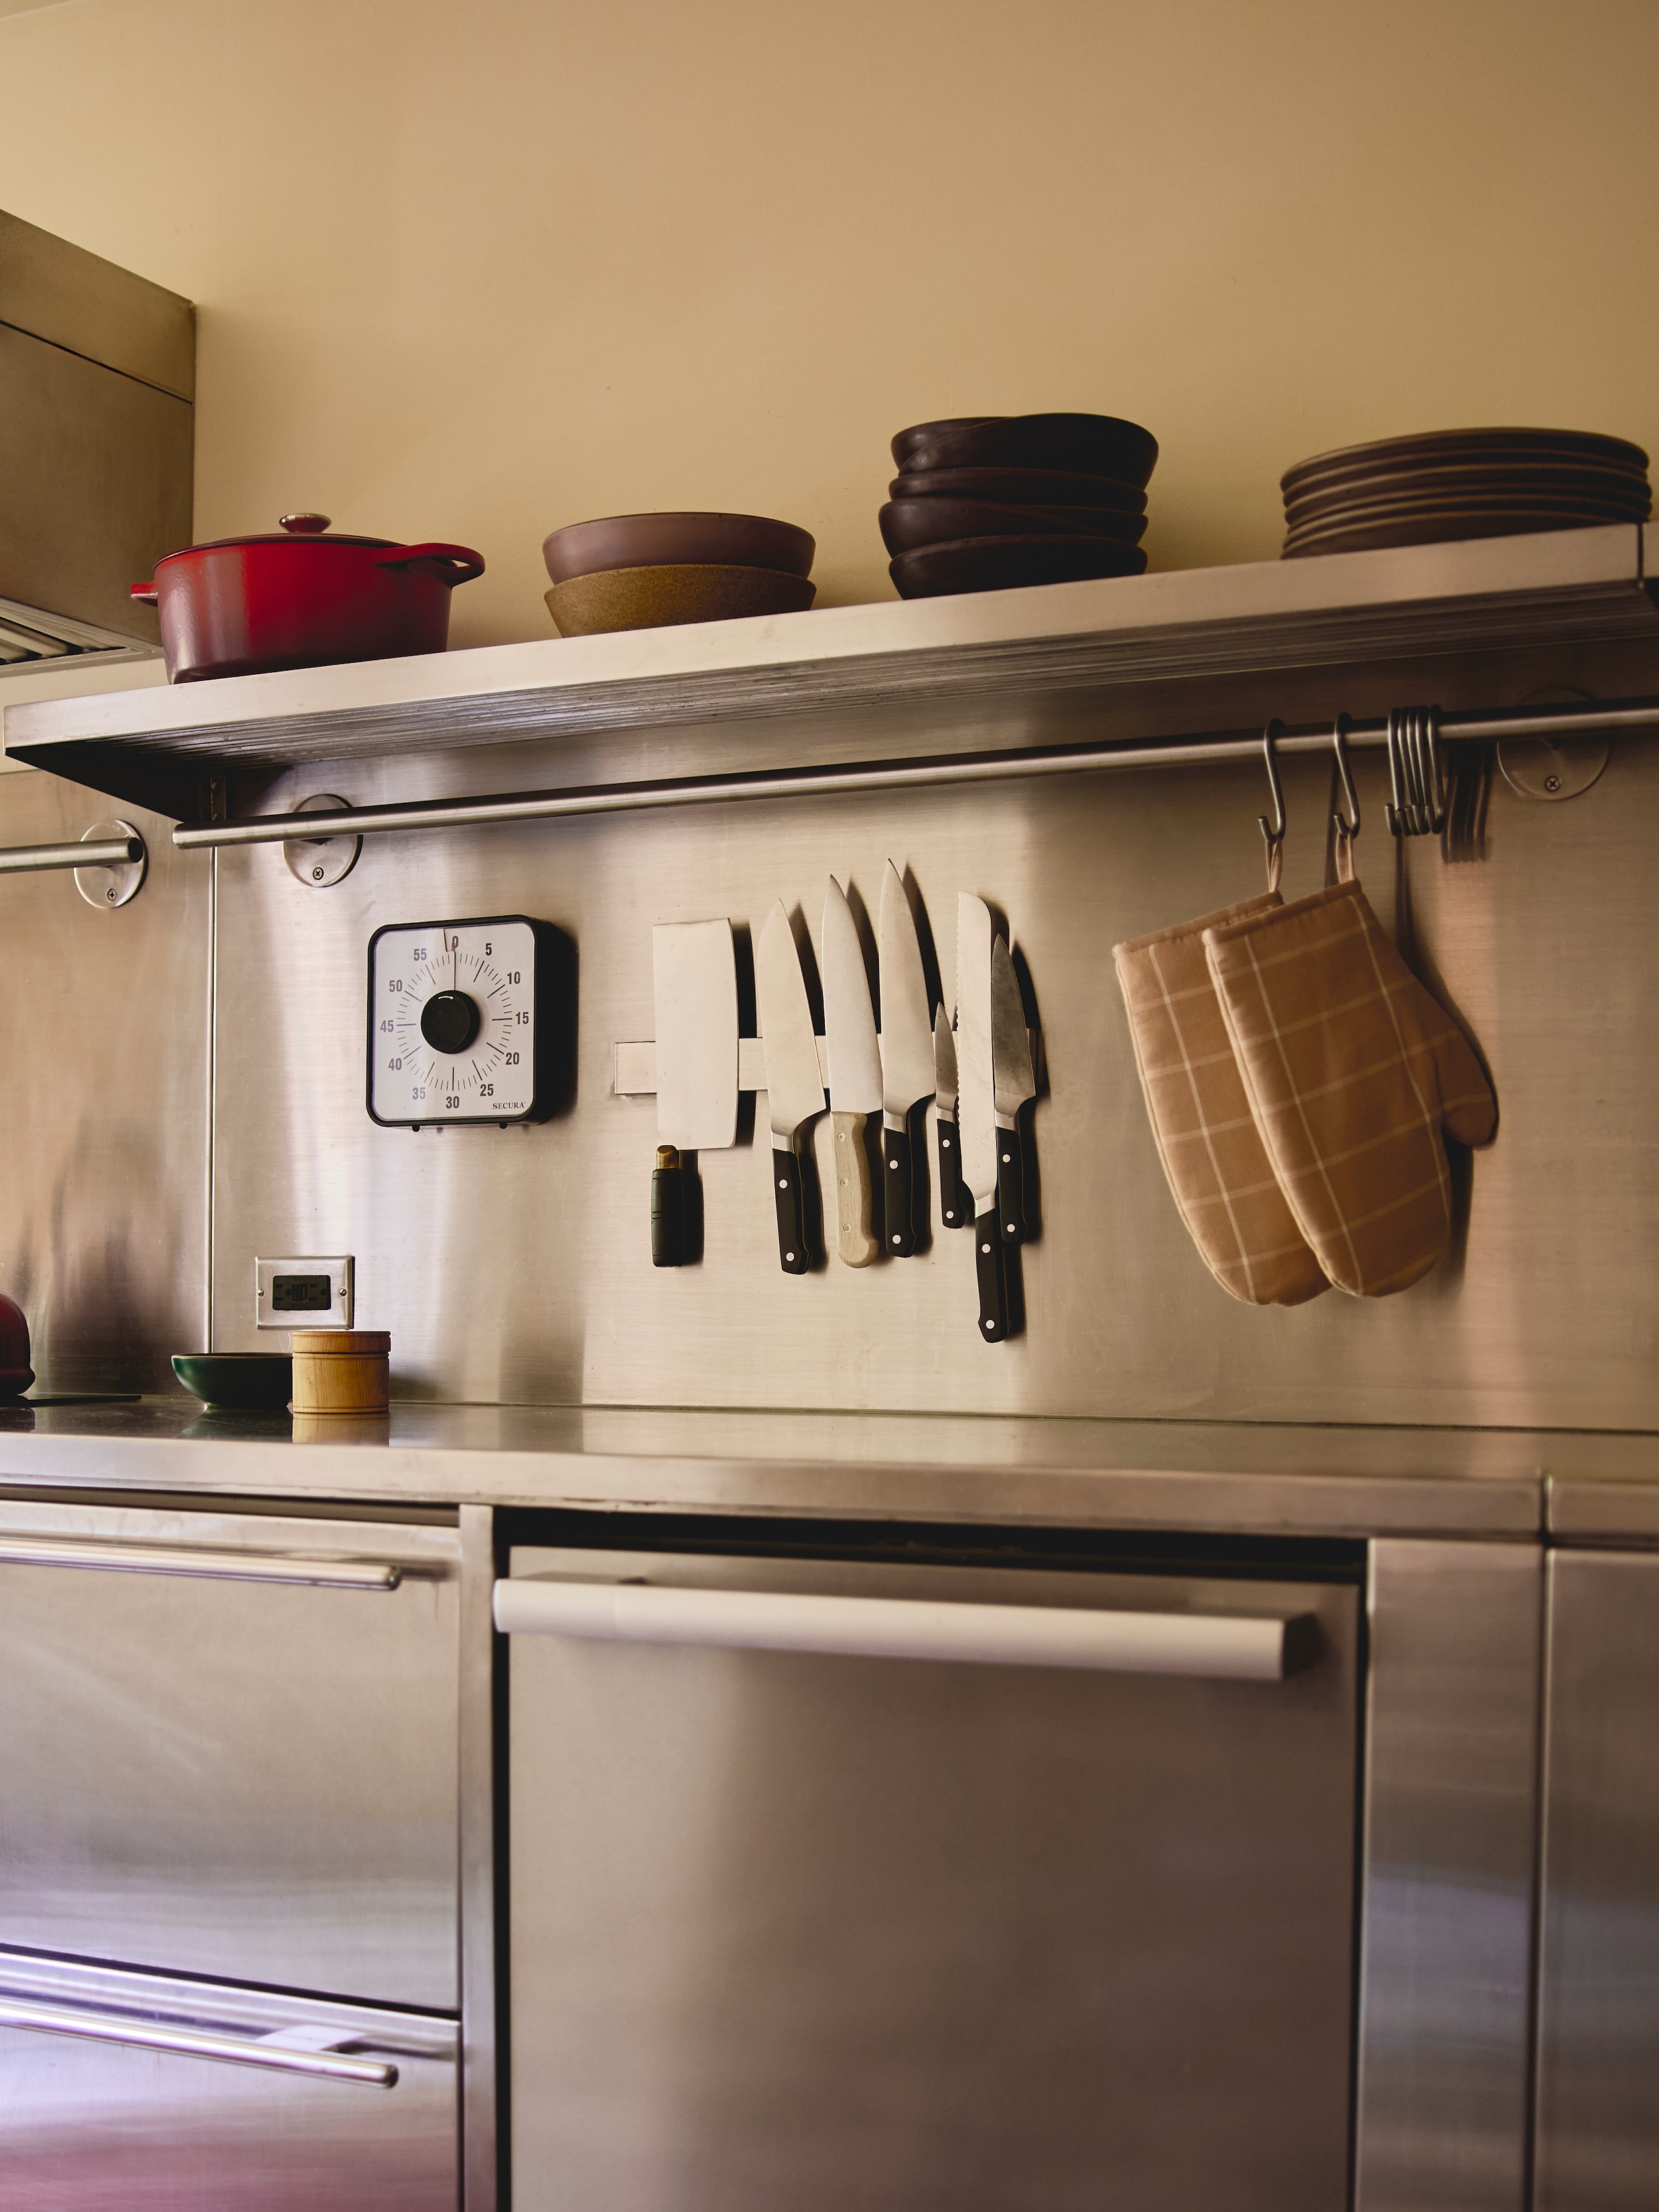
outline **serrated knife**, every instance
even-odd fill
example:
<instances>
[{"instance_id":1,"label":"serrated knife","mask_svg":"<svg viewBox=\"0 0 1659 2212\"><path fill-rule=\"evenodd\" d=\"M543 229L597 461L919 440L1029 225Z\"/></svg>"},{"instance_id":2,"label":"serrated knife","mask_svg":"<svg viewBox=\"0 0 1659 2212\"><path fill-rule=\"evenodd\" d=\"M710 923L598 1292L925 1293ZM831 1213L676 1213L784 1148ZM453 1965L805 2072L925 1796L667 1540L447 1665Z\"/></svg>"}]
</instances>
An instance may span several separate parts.
<instances>
[{"instance_id":1,"label":"serrated knife","mask_svg":"<svg viewBox=\"0 0 1659 2212\"><path fill-rule=\"evenodd\" d=\"M958 1117L963 1177L972 1198L975 1219L974 1237L981 1340L1000 1343L1007 1334L1006 1277L997 1209L997 1136L993 1054L991 915L982 900L963 892L958 897L957 960Z\"/></svg>"},{"instance_id":2,"label":"serrated knife","mask_svg":"<svg viewBox=\"0 0 1659 2212\"><path fill-rule=\"evenodd\" d=\"M838 1253L844 1264L859 1269L872 1263L882 1248L874 1227L874 1194L867 1148L867 1120L883 1110L883 1081L875 1020L861 945L842 890L832 877L827 884L823 911L822 955L830 1097L833 1126Z\"/></svg>"},{"instance_id":3,"label":"serrated knife","mask_svg":"<svg viewBox=\"0 0 1659 2212\"><path fill-rule=\"evenodd\" d=\"M804 1214L801 1170L796 1146L799 1129L823 1110L824 1098L814 1026L793 934L781 899L769 909L762 926L755 955L757 1006L767 1078L769 1113L773 1141L771 1163L781 1267L787 1274L805 1275L810 1265Z\"/></svg>"},{"instance_id":4,"label":"serrated knife","mask_svg":"<svg viewBox=\"0 0 1659 2212\"><path fill-rule=\"evenodd\" d=\"M1007 945L1000 936L994 938L991 952L993 1077L998 1139L998 1214L1004 1242L1022 1243L1026 1231L1023 1178L1023 1143L1018 1120L1020 1110L1036 1094L1030 1034L1018 982Z\"/></svg>"},{"instance_id":5,"label":"serrated knife","mask_svg":"<svg viewBox=\"0 0 1659 2212\"><path fill-rule=\"evenodd\" d=\"M957 1119L957 1077L955 1034L946 1008L942 1004L936 1011L934 1030L935 1117L941 1218L947 1228L971 1225L971 1212L962 1178L959 1131Z\"/></svg>"},{"instance_id":6,"label":"serrated knife","mask_svg":"<svg viewBox=\"0 0 1659 2212\"><path fill-rule=\"evenodd\" d=\"M878 946L881 1006L880 1054L883 1084L883 1196L884 1249L894 1256L912 1256L915 1250L910 1114L936 1085L928 993L915 919L897 870L890 859L884 876L879 912Z\"/></svg>"}]
</instances>

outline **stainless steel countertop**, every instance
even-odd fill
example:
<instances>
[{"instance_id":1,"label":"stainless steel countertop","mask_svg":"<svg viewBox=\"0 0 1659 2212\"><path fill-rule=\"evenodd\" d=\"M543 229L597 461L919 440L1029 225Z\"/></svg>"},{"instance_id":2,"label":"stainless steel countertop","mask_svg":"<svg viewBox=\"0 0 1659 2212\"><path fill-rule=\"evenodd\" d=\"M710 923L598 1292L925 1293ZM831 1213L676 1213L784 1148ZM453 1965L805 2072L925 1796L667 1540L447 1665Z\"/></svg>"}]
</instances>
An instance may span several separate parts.
<instances>
[{"instance_id":1,"label":"stainless steel countertop","mask_svg":"<svg viewBox=\"0 0 1659 2212\"><path fill-rule=\"evenodd\" d=\"M0 1487L70 1486L179 1493L994 1522L1321 1535L1433 1534L1527 1537L1544 1528L1606 1540L1659 1534L1659 1437L1585 1432L1140 1422L988 1417L400 1403L386 1417L295 1425L286 1414L213 1413L183 1397L125 1405L0 1409Z\"/></svg>"}]
</instances>

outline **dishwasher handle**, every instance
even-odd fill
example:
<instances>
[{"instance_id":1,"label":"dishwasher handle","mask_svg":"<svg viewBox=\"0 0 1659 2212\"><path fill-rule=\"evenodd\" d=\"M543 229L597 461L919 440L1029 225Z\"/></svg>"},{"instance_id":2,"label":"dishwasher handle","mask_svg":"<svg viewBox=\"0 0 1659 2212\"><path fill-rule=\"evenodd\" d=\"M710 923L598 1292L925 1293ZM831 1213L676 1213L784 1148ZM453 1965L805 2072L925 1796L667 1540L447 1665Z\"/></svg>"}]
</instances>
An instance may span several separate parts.
<instances>
[{"instance_id":1,"label":"dishwasher handle","mask_svg":"<svg viewBox=\"0 0 1659 2212\"><path fill-rule=\"evenodd\" d=\"M822 1654L1276 1681L1310 1663L1319 1646L1317 1623L1308 1614L1231 1615L1105 1610L707 1589L529 1577L495 1582L495 1622L500 1632L623 1642L789 1650Z\"/></svg>"},{"instance_id":2,"label":"dishwasher handle","mask_svg":"<svg viewBox=\"0 0 1659 2212\"><path fill-rule=\"evenodd\" d=\"M374 1591L394 1591L402 1581L404 1570L396 1563L343 1560L218 1550L0 1534L0 1563L195 1577Z\"/></svg>"},{"instance_id":3,"label":"dishwasher handle","mask_svg":"<svg viewBox=\"0 0 1659 2212\"><path fill-rule=\"evenodd\" d=\"M0 2026L44 2032L315 2077L332 2079L390 2089L397 2084L399 2071L395 2064L317 2050L286 2046L262 2039L236 2037L179 2027L165 2026L75 2007L50 2005L0 1997Z\"/></svg>"}]
</instances>

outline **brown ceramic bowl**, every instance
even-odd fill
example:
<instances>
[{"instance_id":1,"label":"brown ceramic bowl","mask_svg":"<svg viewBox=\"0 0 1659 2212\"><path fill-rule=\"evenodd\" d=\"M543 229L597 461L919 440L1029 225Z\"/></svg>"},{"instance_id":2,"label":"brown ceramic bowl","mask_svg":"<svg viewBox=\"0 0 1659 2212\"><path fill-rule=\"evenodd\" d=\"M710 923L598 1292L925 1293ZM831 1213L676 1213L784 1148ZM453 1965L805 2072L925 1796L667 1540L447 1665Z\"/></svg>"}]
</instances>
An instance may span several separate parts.
<instances>
[{"instance_id":1,"label":"brown ceramic bowl","mask_svg":"<svg viewBox=\"0 0 1659 2212\"><path fill-rule=\"evenodd\" d=\"M569 578L554 585L544 596L556 628L566 637L804 611L811 606L817 588L808 579L772 569L720 563L641 565Z\"/></svg>"},{"instance_id":2,"label":"brown ceramic bowl","mask_svg":"<svg viewBox=\"0 0 1659 2212\"><path fill-rule=\"evenodd\" d=\"M890 563L890 573L901 597L906 599L1143 574L1148 559L1143 550L1099 539L1030 536L1012 538L983 538L935 545L896 557Z\"/></svg>"},{"instance_id":3,"label":"brown ceramic bowl","mask_svg":"<svg viewBox=\"0 0 1659 2212\"><path fill-rule=\"evenodd\" d=\"M1051 509L1006 506L963 500L898 498L879 510L880 528L890 555L907 553L931 544L970 538L1039 536L1076 538L1086 543L1138 544L1147 526L1147 517L1107 509L1077 507Z\"/></svg>"},{"instance_id":4,"label":"brown ceramic bowl","mask_svg":"<svg viewBox=\"0 0 1659 2212\"><path fill-rule=\"evenodd\" d=\"M1004 469L942 469L904 471L890 483L889 495L894 500L928 497L984 501L1000 504L1048 508L1079 507L1114 509L1137 514L1146 512L1147 498L1145 489L1109 477L1074 471Z\"/></svg>"},{"instance_id":5,"label":"brown ceramic bowl","mask_svg":"<svg viewBox=\"0 0 1659 2212\"><path fill-rule=\"evenodd\" d=\"M890 448L896 465L902 470L907 467L911 454L917 447L933 442L937 437L977 427L986 422L1008 419L1000 416L949 418L913 426L896 434L890 441Z\"/></svg>"},{"instance_id":6,"label":"brown ceramic bowl","mask_svg":"<svg viewBox=\"0 0 1659 2212\"><path fill-rule=\"evenodd\" d=\"M1144 428L1118 418L1085 414L1057 413L967 420L958 424L922 425L899 434L892 443L902 470L1002 467L1085 472L1106 475L1144 489L1158 459L1158 441Z\"/></svg>"},{"instance_id":7,"label":"brown ceramic bowl","mask_svg":"<svg viewBox=\"0 0 1659 2212\"><path fill-rule=\"evenodd\" d=\"M811 533L786 522L753 516L712 513L669 512L599 519L565 526L551 533L543 543L547 572L554 585L593 574L647 566L719 565L776 571L805 579L810 573L816 546Z\"/></svg>"}]
</instances>

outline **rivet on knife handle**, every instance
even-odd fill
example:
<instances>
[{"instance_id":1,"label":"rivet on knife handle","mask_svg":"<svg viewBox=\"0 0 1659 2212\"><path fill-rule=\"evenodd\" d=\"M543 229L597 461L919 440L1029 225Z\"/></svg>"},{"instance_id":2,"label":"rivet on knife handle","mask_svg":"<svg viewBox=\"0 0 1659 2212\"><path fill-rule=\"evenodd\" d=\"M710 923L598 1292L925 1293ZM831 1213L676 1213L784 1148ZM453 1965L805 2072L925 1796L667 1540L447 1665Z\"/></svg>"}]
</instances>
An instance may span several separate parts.
<instances>
[{"instance_id":1,"label":"rivet on knife handle","mask_svg":"<svg viewBox=\"0 0 1659 2212\"><path fill-rule=\"evenodd\" d=\"M873 1193L865 1133L866 1115L832 1111L836 1199L839 1257L848 1266L858 1269L872 1264L882 1249L873 1229Z\"/></svg>"},{"instance_id":2,"label":"rivet on knife handle","mask_svg":"<svg viewBox=\"0 0 1659 2212\"><path fill-rule=\"evenodd\" d=\"M913 1206L913 1175L910 1132L908 1125L897 1129L884 1126L882 1139L884 1166L883 1194L884 1249L892 1256L913 1256L915 1250Z\"/></svg>"},{"instance_id":3,"label":"rivet on knife handle","mask_svg":"<svg viewBox=\"0 0 1659 2212\"><path fill-rule=\"evenodd\" d=\"M970 1224L974 1215L962 1178L957 1122L940 1114L936 1119L937 1147L941 1217L946 1228L958 1228Z\"/></svg>"},{"instance_id":4,"label":"rivet on knife handle","mask_svg":"<svg viewBox=\"0 0 1659 2212\"><path fill-rule=\"evenodd\" d=\"M1021 1133L1017 1126L1011 1129L999 1127L996 1133L997 1152L997 1203L1002 1240L1010 1244L1022 1243L1025 1231L1023 1176L1023 1152Z\"/></svg>"},{"instance_id":5,"label":"rivet on knife handle","mask_svg":"<svg viewBox=\"0 0 1659 2212\"><path fill-rule=\"evenodd\" d=\"M808 1273L810 1260L805 1230L800 1160L793 1149L774 1149L771 1155L772 1171L778 1231L780 1264L785 1273L798 1276Z\"/></svg>"},{"instance_id":6,"label":"rivet on knife handle","mask_svg":"<svg viewBox=\"0 0 1659 2212\"><path fill-rule=\"evenodd\" d=\"M1008 1334L1003 1244L994 1209L989 1208L977 1217L975 1226L975 1261L980 1297L980 1327L983 1341L1001 1342Z\"/></svg>"}]
</instances>

